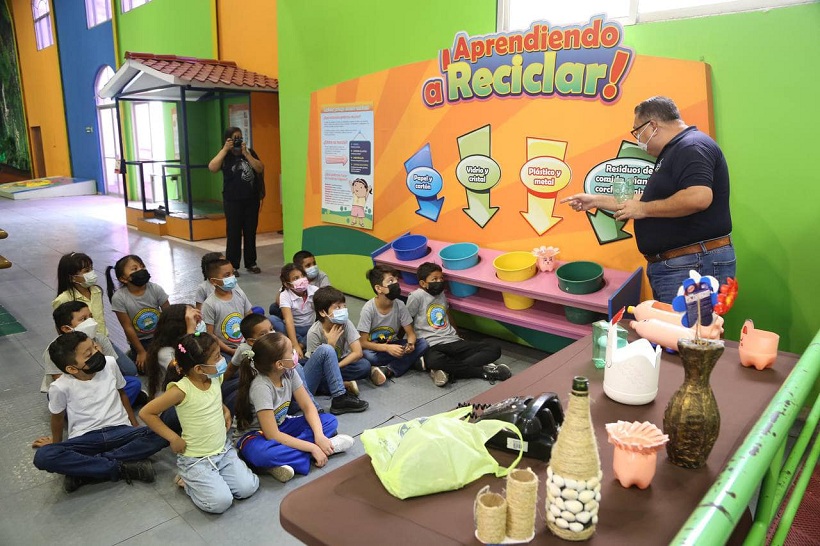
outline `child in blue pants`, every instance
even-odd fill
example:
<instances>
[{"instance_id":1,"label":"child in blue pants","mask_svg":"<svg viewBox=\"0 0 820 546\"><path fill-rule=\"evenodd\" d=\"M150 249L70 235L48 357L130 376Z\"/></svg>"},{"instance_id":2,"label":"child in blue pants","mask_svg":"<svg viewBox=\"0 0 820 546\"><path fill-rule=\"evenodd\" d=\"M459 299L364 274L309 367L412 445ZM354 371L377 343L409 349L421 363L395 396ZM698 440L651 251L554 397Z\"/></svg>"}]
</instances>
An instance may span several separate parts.
<instances>
[{"instance_id":1,"label":"child in blue pants","mask_svg":"<svg viewBox=\"0 0 820 546\"><path fill-rule=\"evenodd\" d=\"M236 410L238 438L237 446L245 460L253 466L266 471L279 481L286 482L296 473L307 475L312 459L318 468L327 464L328 456L348 450L355 443L351 436L335 435L338 423L333 415L319 414L312 404L299 376L294 370L298 364L298 355L288 337L279 333L269 333L256 340L252 353L248 353L242 364ZM304 416L287 416L292 397L303 408Z\"/></svg>"}]
</instances>

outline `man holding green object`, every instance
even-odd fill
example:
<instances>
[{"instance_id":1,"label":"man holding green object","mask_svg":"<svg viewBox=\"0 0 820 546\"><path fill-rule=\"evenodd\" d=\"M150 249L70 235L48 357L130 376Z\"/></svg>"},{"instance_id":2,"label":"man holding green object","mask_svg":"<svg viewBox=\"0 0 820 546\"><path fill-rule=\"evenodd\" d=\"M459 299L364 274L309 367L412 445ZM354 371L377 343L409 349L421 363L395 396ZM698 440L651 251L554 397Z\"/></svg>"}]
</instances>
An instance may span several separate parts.
<instances>
[{"instance_id":1,"label":"man holding green object","mask_svg":"<svg viewBox=\"0 0 820 546\"><path fill-rule=\"evenodd\" d=\"M729 204L729 173L725 157L716 142L694 126L686 126L673 100L658 96L647 99L636 106L632 133L639 147L657 159L654 170L642 195L619 204L613 196L579 193L563 199L560 203L568 203L575 211L586 211L595 208L615 210L614 219L624 221L635 219L635 235L638 248L648 261L647 272L655 300L670 303L690 270L716 277L722 285L728 277L735 277L736 260L731 238L732 225Z\"/></svg>"}]
</instances>

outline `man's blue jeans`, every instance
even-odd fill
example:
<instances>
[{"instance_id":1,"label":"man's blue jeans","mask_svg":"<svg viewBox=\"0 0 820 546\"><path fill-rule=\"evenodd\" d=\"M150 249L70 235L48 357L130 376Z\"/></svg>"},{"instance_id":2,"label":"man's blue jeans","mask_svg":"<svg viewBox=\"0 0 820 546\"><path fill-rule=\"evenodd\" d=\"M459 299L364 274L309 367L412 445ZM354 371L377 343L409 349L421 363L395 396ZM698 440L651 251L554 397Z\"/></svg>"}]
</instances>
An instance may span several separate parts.
<instances>
[{"instance_id":1,"label":"man's blue jeans","mask_svg":"<svg viewBox=\"0 0 820 546\"><path fill-rule=\"evenodd\" d=\"M364 358L368 360L372 366L388 366L394 373L398 377L404 375L421 356L425 353L428 348L428 344L426 340L422 338L417 338L414 350L410 353L398 358L392 356L386 352L378 352L366 349L364 351ZM404 347L408 342L403 339L390 342Z\"/></svg>"},{"instance_id":2,"label":"man's blue jeans","mask_svg":"<svg viewBox=\"0 0 820 546\"><path fill-rule=\"evenodd\" d=\"M705 251L654 263L648 263L647 268L647 273L655 300L666 303L671 303L685 279L689 277L689 271L694 270L703 275L709 275L717 278L720 284L725 284L727 277L735 277L736 271L736 259L733 245L727 245L711 251Z\"/></svg>"},{"instance_id":3,"label":"man's blue jeans","mask_svg":"<svg viewBox=\"0 0 820 546\"><path fill-rule=\"evenodd\" d=\"M38 449L34 459L34 464L38 469L66 475L116 481L120 479L120 463L124 461L136 461L146 459L170 444L146 427L134 427L127 425L120 425L89 432L63 442L46 445Z\"/></svg>"}]
</instances>

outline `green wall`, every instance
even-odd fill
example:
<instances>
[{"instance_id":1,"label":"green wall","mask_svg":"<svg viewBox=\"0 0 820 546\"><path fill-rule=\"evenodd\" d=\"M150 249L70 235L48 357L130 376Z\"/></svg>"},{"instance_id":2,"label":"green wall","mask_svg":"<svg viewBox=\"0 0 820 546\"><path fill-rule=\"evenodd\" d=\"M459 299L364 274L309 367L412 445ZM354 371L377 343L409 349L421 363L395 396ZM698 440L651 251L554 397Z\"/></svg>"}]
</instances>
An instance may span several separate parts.
<instances>
[{"instance_id":1,"label":"green wall","mask_svg":"<svg viewBox=\"0 0 820 546\"><path fill-rule=\"evenodd\" d=\"M625 40L638 54L705 61L712 67L716 136L728 159L732 182L731 202L738 259L739 299L727 318L726 337L737 340L743 319L753 318L757 327L780 333L782 349L801 353L820 326L820 299L812 282L820 265L815 232L820 231L818 179L812 160L818 140L815 129L820 125L820 107L814 97L820 78L819 3L766 11L627 26ZM309 3L279 2L279 20L283 182L286 257L302 246L302 220L306 171L310 92L333 84L399 65L437 57L438 49L450 45L457 30L478 34L495 31L496 5L495 0L394 2L368 0L355 3L324 0Z\"/></svg>"}]
</instances>

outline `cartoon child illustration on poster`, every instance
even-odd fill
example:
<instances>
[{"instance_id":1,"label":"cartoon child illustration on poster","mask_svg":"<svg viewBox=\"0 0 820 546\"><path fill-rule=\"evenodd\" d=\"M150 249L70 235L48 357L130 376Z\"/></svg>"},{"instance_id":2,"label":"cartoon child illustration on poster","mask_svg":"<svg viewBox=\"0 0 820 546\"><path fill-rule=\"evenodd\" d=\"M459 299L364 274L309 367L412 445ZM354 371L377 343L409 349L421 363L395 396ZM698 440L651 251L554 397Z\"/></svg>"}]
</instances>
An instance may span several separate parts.
<instances>
[{"instance_id":1,"label":"cartoon child illustration on poster","mask_svg":"<svg viewBox=\"0 0 820 546\"><path fill-rule=\"evenodd\" d=\"M366 214L367 201L368 195L372 195L372 190L367 181L362 178L357 178L351 182L351 188L353 196L349 222L351 225L366 228L365 219L369 220L370 227L372 225L372 213L369 215Z\"/></svg>"}]
</instances>

